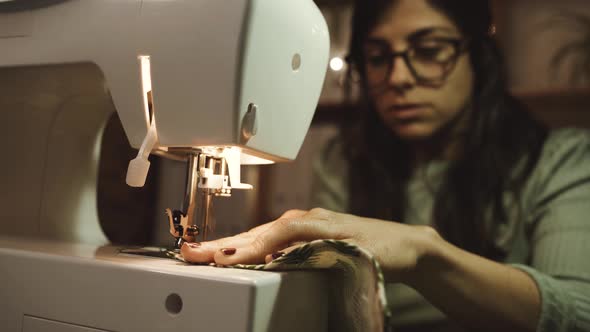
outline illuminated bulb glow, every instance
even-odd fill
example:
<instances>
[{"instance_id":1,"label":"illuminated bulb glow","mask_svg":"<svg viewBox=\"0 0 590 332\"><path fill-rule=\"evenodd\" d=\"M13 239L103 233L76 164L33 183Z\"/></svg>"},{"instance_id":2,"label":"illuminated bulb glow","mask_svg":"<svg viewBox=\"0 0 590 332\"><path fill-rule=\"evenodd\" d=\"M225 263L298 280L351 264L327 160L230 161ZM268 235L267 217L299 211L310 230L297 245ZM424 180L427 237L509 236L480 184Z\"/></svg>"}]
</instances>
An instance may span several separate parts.
<instances>
[{"instance_id":1,"label":"illuminated bulb glow","mask_svg":"<svg viewBox=\"0 0 590 332\"><path fill-rule=\"evenodd\" d=\"M334 71L341 71L344 67L344 61L339 57L335 57L331 59L330 64L330 68Z\"/></svg>"},{"instance_id":2,"label":"illuminated bulb glow","mask_svg":"<svg viewBox=\"0 0 590 332\"><path fill-rule=\"evenodd\" d=\"M146 116L146 120L149 125L149 109L147 97L147 93L152 90L151 73L151 65L149 56L139 56L140 63L141 69L141 77L143 93L144 103L144 108Z\"/></svg>"}]
</instances>

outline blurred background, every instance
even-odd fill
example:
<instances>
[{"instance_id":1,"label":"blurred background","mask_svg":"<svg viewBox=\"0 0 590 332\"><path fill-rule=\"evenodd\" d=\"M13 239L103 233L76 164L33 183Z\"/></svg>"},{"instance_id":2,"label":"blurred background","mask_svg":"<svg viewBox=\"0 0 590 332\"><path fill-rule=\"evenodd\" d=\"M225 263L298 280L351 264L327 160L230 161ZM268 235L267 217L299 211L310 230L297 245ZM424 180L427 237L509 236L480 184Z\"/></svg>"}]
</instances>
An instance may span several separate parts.
<instances>
[{"instance_id":1,"label":"blurred background","mask_svg":"<svg viewBox=\"0 0 590 332\"><path fill-rule=\"evenodd\" d=\"M529 106L531 112L551 127L576 126L590 127L590 2L586 0L495 0L494 4L495 20L494 32L505 55L508 69L509 86L513 94ZM214 238L232 235L276 218L289 209L310 209L311 162L325 141L337 133L338 125L347 119L347 115L355 111L356 92L353 85L350 95L343 85L346 66L344 59L347 53L352 8L349 0L316 0L328 23L331 33L331 59L321 98L311 127L296 162L263 166L242 166L243 182L255 185L252 191L233 191L232 198L219 198L214 201L214 217L217 225ZM180 208L183 196L185 164L152 156L152 169L146 187L139 189L126 187L125 174L129 160L135 157L136 152L129 147L118 117L114 113L104 133L101 156L99 179L98 213L105 233L113 243L166 246L172 243L164 210Z\"/></svg>"}]
</instances>

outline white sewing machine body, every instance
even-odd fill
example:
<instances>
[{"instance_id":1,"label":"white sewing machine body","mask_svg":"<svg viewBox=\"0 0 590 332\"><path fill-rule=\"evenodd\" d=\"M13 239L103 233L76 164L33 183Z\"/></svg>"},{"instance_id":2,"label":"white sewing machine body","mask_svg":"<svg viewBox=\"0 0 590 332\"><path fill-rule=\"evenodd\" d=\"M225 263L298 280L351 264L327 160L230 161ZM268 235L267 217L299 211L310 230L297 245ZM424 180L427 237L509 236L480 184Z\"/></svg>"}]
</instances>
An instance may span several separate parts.
<instances>
[{"instance_id":1,"label":"white sewing machine body","mask_svg":"<svg viewBox=\"0 0 590 332\"><path fill-rule=\"evenodd\" d=\"M275 273L203 266L188 266L172 260L118 254L118 248L41 241L29 242L0 237L0 299L0 326L2 331L46 332L155 331L327 331L327 305L323 290L325 283L321 273Z\"/></svg>"},{"instance_id":2,"label":"white sewing machine body","mask_svg":"<svg viewBox=\"0 0 590 332\"><path fill-rule=\"evenodd\" d=\"M316 275L297 275L190 266L169 260L122 255L104 244L109 243L101 229L96 203L97 173L101 136L107 119L116 110L132 147L140 148L152 126L158 130L153 150L166 154L175 149L230 149L237 152L241 164L291 160L296 156L312 118L318 100L328 58L328 34L325 22L312 0L242 0L230 2L215 0L100 0L51 0L36 8L33 1L0 2L0 137L4 144L0 175L0 320L1 331L136 331L158 331L173 328L214 331L255 331L300 329L305 323L289 324L283 313L297 307L297 317L309 316L309 331L325 329L324 304ZM171 314L165 304L167 295L179 294L184 304L180 314ZM241 188L239 172L228 180L234 188ZM152 114L148 105L148 91L152 96ZM298 298L285 300L285 294L296 294ZM254 118L249 112L255 106Z\"/></svg>"}]
</instances>

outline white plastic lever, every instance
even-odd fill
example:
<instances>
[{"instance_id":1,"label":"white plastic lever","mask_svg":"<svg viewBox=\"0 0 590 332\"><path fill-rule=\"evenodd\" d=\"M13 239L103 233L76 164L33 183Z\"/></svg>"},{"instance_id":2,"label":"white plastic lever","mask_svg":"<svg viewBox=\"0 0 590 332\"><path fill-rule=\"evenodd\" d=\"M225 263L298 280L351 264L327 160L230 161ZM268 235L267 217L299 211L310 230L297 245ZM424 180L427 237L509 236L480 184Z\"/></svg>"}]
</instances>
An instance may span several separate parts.
<instances>
[{"instance_id":1,"label":"white plastic lever","mask_svg":"<svg viewBox=\"0 0 590 332\"><path fill-rule=\"evenodd\" d=\"M150 166L148 158L151 152L158 141L157 131L155 123L155 116L153 119L136 158L130 161L125 182L132 187L143 187L146 181Z\"/></svg>"},{"instance_id":2,"label":"white plastic lever","mask_svg":"<svg viewBox=\"0 0 590 332\"><path fill-rule=\"evenodd\" d=\"M252 189L253 185L241 183L240 175L241 171L240 168L241 164L240 161L241 149L234 147L230 148L226 148L223 153L225 159L227 163L229 172L230 182L232 189Z\"/></svg>"}]
</instances>

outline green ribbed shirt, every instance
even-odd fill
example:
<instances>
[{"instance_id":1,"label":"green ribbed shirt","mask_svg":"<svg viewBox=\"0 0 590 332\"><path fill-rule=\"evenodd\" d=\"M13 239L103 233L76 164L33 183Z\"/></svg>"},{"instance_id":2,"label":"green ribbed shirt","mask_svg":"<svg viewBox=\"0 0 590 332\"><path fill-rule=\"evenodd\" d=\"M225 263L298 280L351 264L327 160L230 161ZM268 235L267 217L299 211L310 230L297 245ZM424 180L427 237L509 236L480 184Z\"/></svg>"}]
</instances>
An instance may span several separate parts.
<instances>
[{"instance_id":1,"label":"green ribbed shirt","mask_svg":"<svg viewBox=\"0 0 590 332\"><path fill-rule=\"evenodd\" d=\"M494 236L496 245L505 250L508 254L504 262L524 271L534 279L540 290L543 305L537 331L590 331L590 130L567 128L553 130L546 140L538 163L528 179L520 198L521 214L512 196L505 194L504 203L509 215L508 221L500 224ZM344 148L335 138L327 144L313 163L314 179L312 198L312 205L338 212L348 213L348 169L342 153ZM445 161L434 161L415 171L407 186L408 202L405 224L430 225L434 196L447 166ZM402 284L387 284L387 297L393 316L392 324L399 327L416 325L445 323L445 315L428 303L419 293Z\"/></svg>"}]
</instances>

